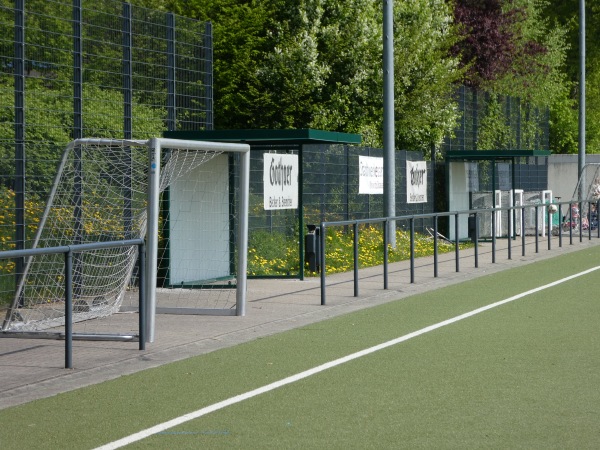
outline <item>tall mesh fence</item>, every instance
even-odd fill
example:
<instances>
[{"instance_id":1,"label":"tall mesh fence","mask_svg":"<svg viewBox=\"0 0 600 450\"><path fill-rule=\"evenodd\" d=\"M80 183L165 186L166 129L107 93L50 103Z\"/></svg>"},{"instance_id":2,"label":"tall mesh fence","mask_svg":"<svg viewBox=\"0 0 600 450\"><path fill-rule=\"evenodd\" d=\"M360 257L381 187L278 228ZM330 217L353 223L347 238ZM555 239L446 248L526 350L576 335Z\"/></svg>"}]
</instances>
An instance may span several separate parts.
<instances>
[{"instance_id":1,"label":"tall mesh fence","mask_svg":"<svg viewBox=\"0 0 600 450\"><path fill-rule=\"evenodd\" d=\"M30 248L63 148L73 139L86 137L142 139L161 135L166 130L211 129L213 125L212 104L212 32L210 24L113 0L96 1L90 0L0 0L0 250ZM22 273L22 262L3 262L0 271L10 274ZM3 277L1 291L14 291L14 277Z\"/></svg>"},{"instance_id":2,"label":"tall mesh fence","mask_svg":"<svg viewBox=\"0 0 600 450\"><path fill-rule=\"evenodd\" d=\"M300 267L300 255L308 225L318 225L324 221L342 221L384 217L383 194L359 194L359 156L383 157L383 149L340 144L305 144L293 145L252 146L251 155L249 235L249 276L298 276L304 268ZM299 182L302 195L299 209L275 210L265 210L263 206L263 159L265 153L283 153L300 155L302 178ZM406 161L424 159L420 152L398 151L396 155L396 216L429 213L433 212L433 174L428 161L428 201L424 203L407 203ZM422 231L431 224L423 219L416 224L416 231ZM398 227L407 227L407 222L399 223Z\"/></svg>"},{"instance_id":3,"label":"tall mesh fence","mask_svg":"<svg viewBox=\"0 0 600 450\"><path fill-rule=\"evenodd\" d=\"M461 118L455 129L453 134L446 137L442 146L443 151L486 149L549 149L549 111L545 108L534 107L514 97L488 94L467 86L460 86L455 95L459 110L462 112ZM490 131L486 127L486 123L492 123L497 127L499 123L503 124L502 129L495 129L493 139L489 135Z\"/></svg>"}]
</instances>

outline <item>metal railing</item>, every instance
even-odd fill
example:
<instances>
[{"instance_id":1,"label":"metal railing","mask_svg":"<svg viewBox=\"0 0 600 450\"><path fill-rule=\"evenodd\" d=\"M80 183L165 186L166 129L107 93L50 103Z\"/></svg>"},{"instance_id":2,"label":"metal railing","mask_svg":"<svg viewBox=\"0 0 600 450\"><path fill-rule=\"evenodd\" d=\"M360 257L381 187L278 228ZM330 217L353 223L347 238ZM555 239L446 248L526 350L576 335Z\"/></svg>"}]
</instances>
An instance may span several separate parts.
<instances>
[{"instance_id":1,"label":"metal railing","mask_svg":"<svg viewBox=\"0 0 600 450\"><path fill-rule=\"evenodd\" d=\"M64 254L65 261L64 266L65 284L64 288L65 304L65 317L64 332L39 332L1 331L0 337L50 339L65 339L65 368L73 368L73 360L72 356L73 348L72 343L74 339L83 340L102 340L139 341L139 350L145 350L146 334L146 299L145 276L146 269L145 252L145 244L143 239L132 239L128 240L103 242L63 246L6 251L0 252L0 260L55 254ZM95 334L73 333L73 255L82 252L103 249L126 247L138 246L139 280L139 335L125 334Z\"/></svg>"},{"instance_id":2,"label":"metal railing","mask_svg":"<svg viewBox=\"0 0 600 450\"><path fill-rule=\"evenodd\" d=\"M353 238L353 274L354 296L359 297L359 226L381 224L383 231L383 289L387 291L389 278L388 261L388 222L395 221L397 225L403 222L408 224L410 243L410 283L415 283L415 220L430 219L432 222L433 252L433 276L438 278L438 246L439 240L438 225L439 219L443 217L454 218L455 271L460 273L460 216L466 215L474 221L469 237L473 243L474 268L479 268L479 218L485 214L491 214L491 223L492 263L496 263L498 214L506 214L507 223L511 224L507 236L507 259L512 259L512 241L517 239L516 224L520 214L521 232L521 255L526 256L525 211L534 209L535 227L534 237L535 253L539 253L540 235L539 213L541 208L546 218L542 235L546 237L548 250L552 249L552 239L554 235L552 231L552 214L558 214L559 219L557 235L559 248L563 246L563 235L568 236L569 244L573 244L576 237L582 242L585 234L590 241L595 229L597 238L600 238L600 226L598 226L598 211L600 211L600 201L585 200L578 202L555 202L557 212L551 213L547 204L526 205L436 213L358 220L320 222L320 249L319 256L321 305L326 305L326 244L327 228L352 226ZM575 217L574 205L581 212L583 205L587 205L587 217ZM592 213L592 206L595 206L596 218L594 223ZM568 209L563 217L564 206ZM587 228L584 220L587 219Z\"/></svg>"}]
</instances>

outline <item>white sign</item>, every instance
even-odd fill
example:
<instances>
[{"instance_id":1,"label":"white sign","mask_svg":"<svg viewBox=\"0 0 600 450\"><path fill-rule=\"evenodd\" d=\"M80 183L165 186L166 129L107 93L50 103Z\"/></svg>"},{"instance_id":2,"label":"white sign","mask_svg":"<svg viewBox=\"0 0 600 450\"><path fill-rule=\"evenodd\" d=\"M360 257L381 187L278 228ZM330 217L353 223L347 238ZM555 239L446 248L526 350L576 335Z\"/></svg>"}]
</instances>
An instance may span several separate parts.
<instances>
[{"instance_id":1,"label":"white sign","mask_svg":"<svg viewBox=\"0 0 600 450\"><path fill-rule=\"evenodd\" d=\"M383 194L383 158L379 157L375 157L359 156L359 194Z\"/></svg>"},{"instance_id":2,"label":"white sign","mask_svg":"<svg viewBox=\"0 0 600 450\"><path fill-rule=\"evenodd\" d=\"M427 203L427 169L425 161L406 161L407 191L407 203Z\"/></svg>"},{"instance_id":3,"label":"white sign","mask_svg":"<svg viewBox=\"0 0 600 450\"><path fill-rule=\"evenodd\" d=\"M298 156L286 154L265 153L263 163L264 210L295 209L298 207Z\"/></svg>"}]
</instances>

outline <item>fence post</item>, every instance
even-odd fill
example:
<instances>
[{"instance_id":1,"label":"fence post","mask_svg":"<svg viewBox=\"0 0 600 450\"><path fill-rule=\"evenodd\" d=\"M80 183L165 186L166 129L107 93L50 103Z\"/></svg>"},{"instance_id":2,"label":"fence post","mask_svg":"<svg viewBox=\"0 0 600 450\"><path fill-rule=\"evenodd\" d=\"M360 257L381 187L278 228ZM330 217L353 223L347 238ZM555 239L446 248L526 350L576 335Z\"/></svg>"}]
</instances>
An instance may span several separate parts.
<instances>
[{"instance_id":1,"label":"fence post","mask_svg":"<svg viewBox=\"0 0 600 450\"><path fill-rule=\"evenodd\" d=\"M14 205L15 211L15 249L25 249L26 227L25 216L26 164L25 127L25 0L17 0L15 4L14 69L14 107L15 123L14 127L15 139L15 184L14 188L15 196ZM15 260L15 283L18 287L25 268L24 257ZM19 300L19 305L24 305L22 296Z\"/></svg>"},{"instance_id":2,"label":"fence post","mask_svg":"<svg viewBox=\"0 0 600 450\"><path fill-rule=\"evenodd\" d=\"M166 17L167 27L167 36L166 34L167 47L167 127L169 131L173 131L177 129L176 122L176 93L175 76L176 72L175 37L175 18L173 13L168 13Z\"/></svg>"},{"instance_id":3,"label":"fence post","mask_svg":"<svg viewBox=\"0 0 600 450\"><path fill-rule=\"evenodd\" d=\"M122 31L123 35L123 61L122 65L123 81L124 119L123 125L124 129L123 135L125 139L132 139L132 101L133 103L132 74L132 7L130 3L124 2L123 5Z\"/></svg>"}]
</instances>

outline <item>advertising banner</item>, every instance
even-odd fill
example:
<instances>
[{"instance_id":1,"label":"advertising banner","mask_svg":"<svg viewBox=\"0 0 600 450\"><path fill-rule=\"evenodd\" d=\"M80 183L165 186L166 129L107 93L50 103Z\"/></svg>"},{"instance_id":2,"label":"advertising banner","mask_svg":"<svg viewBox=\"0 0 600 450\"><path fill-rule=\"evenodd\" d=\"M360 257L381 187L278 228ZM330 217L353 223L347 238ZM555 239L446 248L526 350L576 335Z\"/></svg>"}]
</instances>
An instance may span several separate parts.
<instances>
[{"instance_id":1,"label":"advertising banner","mask_svg":"<svg viewBox=\"0 0 600 450\"><path fill-rule=\"evenodd\" d=\"M359 156L359 194L383 194L383 158L377 157Z\"/></svg>"},{"instance_id":2,"label":"advertising banner","mask_svg":"<svg viewBox=\"0 0 600 450\"><path fill-rule=\"evenodd\" d=\"M407 161L406 164L407 190L407 203L427 203L427 169L425 161Z\"/></svg>"},{"instance_id":3,"label":"advertising banner","mask_svg":"<svg viewBox=\"0 0 600 450\"><path fill-rule=\"evenodd\" d=\"M298 181L299 167L297 155L265 153L263 163L264 210L293 209L298 208Z\"/></svg>"}]
</instances>

